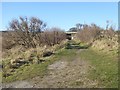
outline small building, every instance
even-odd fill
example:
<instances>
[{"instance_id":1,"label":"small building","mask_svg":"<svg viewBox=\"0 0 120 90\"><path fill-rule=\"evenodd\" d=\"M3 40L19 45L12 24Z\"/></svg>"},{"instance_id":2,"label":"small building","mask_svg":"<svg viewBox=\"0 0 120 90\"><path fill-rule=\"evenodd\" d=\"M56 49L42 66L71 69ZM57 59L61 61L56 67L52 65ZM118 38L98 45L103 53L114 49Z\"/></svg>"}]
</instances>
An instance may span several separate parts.
<instances>
[{"instance_id":1,"label":"small building","mask_svg":"<svg viewBox=\"0 0 120 90\"><path fill-rule=\"evenodd\" d=\"M77 32L66 32L66 39L71 40L75 39L76 37Z\"/></svg>"}]
</instances>

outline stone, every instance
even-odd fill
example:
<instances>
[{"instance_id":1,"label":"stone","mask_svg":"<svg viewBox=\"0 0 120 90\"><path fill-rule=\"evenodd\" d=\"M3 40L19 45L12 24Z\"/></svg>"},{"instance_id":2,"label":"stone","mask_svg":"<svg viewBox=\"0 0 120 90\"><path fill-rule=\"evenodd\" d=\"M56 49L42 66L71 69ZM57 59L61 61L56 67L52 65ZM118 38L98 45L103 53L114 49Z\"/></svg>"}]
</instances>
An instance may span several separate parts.
<instances>
[{"instance_id":1,"label":"stone","mask_svg":"<svg viewBox=\"0 0 120 90\"><path fill-rule=\"evenodd\" d=\"M10 65L10 68L17 69L19 67L15 64Z\"/></svg>"},{"instance_id":2,"label":"stone","mask_svg":"<svg viewBox=\"0 0 120 90\"><path fill-rule=\"evenodd\" d=\"M30 63L26 60L22 58L16 58L18 59L11 60L11 63L10 68L12 68L16 69L21 66L25 64L26 64Z\"/></svg>"},{"instance_id":3,"label":"stone","mask_svg":"<svg viewBox=\"0 0 120 90\"><path fill-rule=\"evenodd\" d=\"M11 75L10 73L5 73L1 75L4 75L2 76L6 78L7 77Z\"/></svg>"},{"instance_id":4,"label":"stone","mask_svg":"<svg viewBox=\"0 0 120 90\"><path fill-rule=\"evenodd\" d=\"M40 63L45 62L45 60L41 59L38 60L38 65Z\"/></svg>"},{"instance_id":5,"label":"stone","mask_svg":"<svg viewBox=\"0 0 120 90\"><path fill-rule=\"evenodd\" d=\"M45 51L47 52L43 52L43 57L47 57L52 55L54 53L50 51Z\"/></svg>"}]
</instances>

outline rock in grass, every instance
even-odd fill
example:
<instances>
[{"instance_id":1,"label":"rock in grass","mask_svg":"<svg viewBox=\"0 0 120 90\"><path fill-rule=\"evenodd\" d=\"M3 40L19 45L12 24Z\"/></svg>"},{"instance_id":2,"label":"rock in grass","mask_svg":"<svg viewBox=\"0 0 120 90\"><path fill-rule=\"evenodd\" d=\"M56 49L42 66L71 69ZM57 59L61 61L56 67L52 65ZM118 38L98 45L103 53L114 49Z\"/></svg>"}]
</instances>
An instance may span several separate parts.
<instances>
[{"instance_id":1,"label":"rock in grass","mask_svg":"<svg viewBox=\"0 0 120 90\"><path fill-rule=\"evenodd\" d=\"M38 61L38 65L40 63L42 63L46 61L43 59L39 59Z\"/></svg>"},{"instance_id":2,"label":"rock in grass","mask_svg":"<svg viewBox=\"0 0 120 90\"><path fill-rule=\"evenodd\" d=\"M5 76L5 78L11 75L10 73L3 73L4 74L2 74L4 78Z\"/></svg>"},{"instance_id":3,"label":"rock in grass","mask_svg":"<svg viewBox=\"0 0 120 90\"><path fill-rule=\"evenodd\" d=\"M13 64L9 66L11 67L9 68L15 69L19 68L14 64Z\"/></svg>"},{"instance_id":4,"label":"rock in grass","mask_svg":"<svg viewBox=\"0 0 120 90\"><path fill-rule=\"evenodd\" d=\"M10 72L15 72L15 69L10 69Z\"/></svg>"},{"instance_id":5,"label":"rock in grass","mask_svg":"<svg viewBox=\"0 0 120 90\"><path fill-rule=\"evenodd\" d=\"M18 59L11 60L11 63L10 68L12 68L16 69L21 66L25 64L28 64L28 61L22 58L16 58Z\"/></svg>"},{"instance_id":6,"label":"rock in grass","mask_svg":"<svg viewBox=\"0 0 120 90\"><path fill-rule=\"evenodd\" d=\"M43 53L43 57L47 57L52 55L54 53L50 51L46 51L44 52Z\"/></svg>"}]
</instances>

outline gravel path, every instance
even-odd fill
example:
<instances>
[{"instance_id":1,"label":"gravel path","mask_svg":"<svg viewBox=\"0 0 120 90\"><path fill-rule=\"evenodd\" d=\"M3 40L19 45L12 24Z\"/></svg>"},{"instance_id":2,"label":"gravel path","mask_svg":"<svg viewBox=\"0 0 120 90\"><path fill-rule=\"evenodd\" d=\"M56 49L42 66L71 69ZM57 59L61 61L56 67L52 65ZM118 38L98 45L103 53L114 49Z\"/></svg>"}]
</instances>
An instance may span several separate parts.
<instances>
[{"instance_id":1,"label":"gravel path","mask_svg":"<svg viewBox=\"0 0 120 90\"><path fill-rule=\"evenodd\" d=\"M29 82L25 80L26 81L18 81L7 84L2 84L2 88L32 88L33 86L33 85L29 83Z\"/></svg>"},{"instance_id":2,"label":"gravel path","mask_svg":"<svg viewBox=\"0 0 120 90\"><path fill-rule=\"evenodd\" d=\"M85 60L80 59L79 54L81 52L79 49L76 53L77 55L75 56L73 60L67 60L67 58L63 56L62 58L61 56L61 60L57 61L52 64L48 66L48 71L46 75L41 78L42 77L36 77L32 79L29 81L18 81L8 84L2 86L8 88L10 88L8 87L17 88L91 88L95 87L94 88L98 86L98 82L97 81L93 81L88 78L88 74L89 70L93 67L89 64L90 63Z\"/></svg>"},{"instance_id":3,"label":"gravel path","mask_svg":"<svg viewBox=\"0 0 120 90\"><path fill-rule=\"evenodd\" d=\"M75 53L79 54L73 59L75 60L70 60L70 61L65 58L64 60L64 58L61 60L57 61L51 65L48 66L48 71L49 71L47 75L42 78L38 77L36 77L32 80L35 82L33 82L34 86L32 87L41 88L51 88L49 87L54 88L88 88L97 87L98 83L97 81L93 81L86 77L89 77L87 76L90 68L92 68L88 62L84 60L80 59L79 55L80 51L79 51Z\"/></svg>"}]
</instances>

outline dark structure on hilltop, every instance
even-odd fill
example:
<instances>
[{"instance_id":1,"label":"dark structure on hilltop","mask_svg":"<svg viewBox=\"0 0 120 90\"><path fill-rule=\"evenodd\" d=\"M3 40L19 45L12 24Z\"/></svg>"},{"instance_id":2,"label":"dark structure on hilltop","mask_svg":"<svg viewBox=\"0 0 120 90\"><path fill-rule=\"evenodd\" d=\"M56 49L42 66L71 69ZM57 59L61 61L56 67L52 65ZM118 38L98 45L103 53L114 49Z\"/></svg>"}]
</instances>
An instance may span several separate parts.
<instances>
[{"instance_id":1,"label":"dark structure on hilltop","mask_svg":"<svg viewBox=\"0 0 120 90\"><path fill-rule=\"evenodd\" d=\"M75 39L76 37L77 32L66 32L66 39L71 40Z\"/></svg>"}]
</instances>

